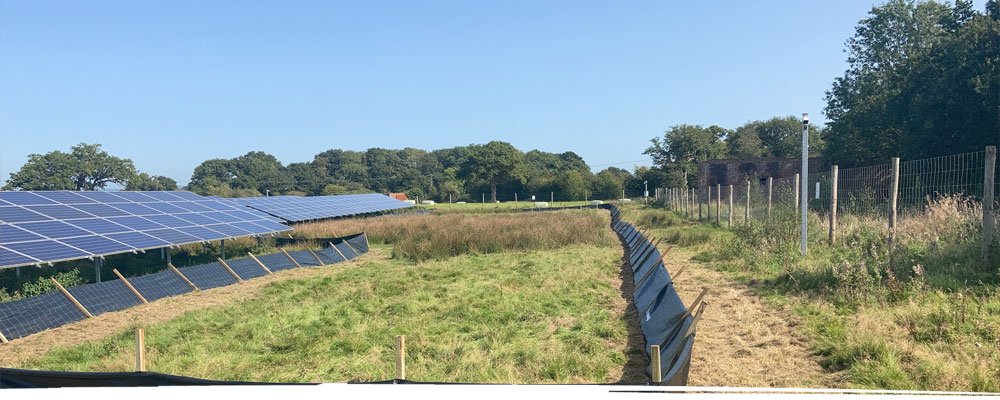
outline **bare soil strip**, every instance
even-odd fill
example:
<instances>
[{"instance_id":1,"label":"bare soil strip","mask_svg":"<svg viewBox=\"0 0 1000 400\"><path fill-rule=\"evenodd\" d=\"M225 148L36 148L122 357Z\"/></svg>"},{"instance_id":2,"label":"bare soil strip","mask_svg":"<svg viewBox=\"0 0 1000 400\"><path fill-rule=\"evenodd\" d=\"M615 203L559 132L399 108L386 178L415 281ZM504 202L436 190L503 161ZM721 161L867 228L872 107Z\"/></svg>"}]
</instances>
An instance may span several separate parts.
<instances>
[{"instance_id":1,"label":"bare soil strip","mask_svg":"<svg viewBox=\"0 0 1000 400\"><path fill-rule=\"evenodd\" d=\"M337 273L361 264L353 262L343 262L327 266L284 270L273 274L222 287L162 299L146 304L120 311L107 313L91 318L17 339L0 346L0 366L16 368L26 360L39 358L51 350L70 347L103 338L137 326L146 326L167 321L192 311L228 305L258 297L265 286L275 282ZM373 248L370 253L363 256L362 260L383 260L388 258L388 251Z\"/></svg>"},{"instance_id":2,"label":"bare soil strip","mask_svg":"<svg viewBox=\"0 0 1000 400\"><path fill-rule=\"evenodd\" d=\"M676 248L665 257L669 271L677 271L686 264L686 271L674 282L680 296L689 305L706 286L709 290L705 298L708 305L697 328L688 385L695 386L797 387L804 388L834 388L843 386L841 375L825 371L819 363L820 359L809 350L809 340L795 330L800 320L789 311L776 308L766 303L747 286L735 281L725 274L691 259L692 253Z\"/></svg>"}]
</instances>

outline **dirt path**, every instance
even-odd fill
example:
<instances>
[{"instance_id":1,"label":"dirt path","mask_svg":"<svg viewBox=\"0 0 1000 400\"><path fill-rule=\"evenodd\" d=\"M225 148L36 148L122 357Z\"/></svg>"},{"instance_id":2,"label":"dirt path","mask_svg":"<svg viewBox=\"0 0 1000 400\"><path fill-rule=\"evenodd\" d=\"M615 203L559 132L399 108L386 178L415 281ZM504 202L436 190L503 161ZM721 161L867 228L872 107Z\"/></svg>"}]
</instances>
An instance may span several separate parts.
<instances>
[{"instance_id":1,"label":"dirt path","mask_svg":"<svg viewBox=\"0 0 1000 400\"><path fill-rule=\"evenodd\" d=\"M698 326L688 385L693 386L806 387L818 387L825 388L842 386L838 375L824 371L819 362L819 357L811 353L807 339L796 331L799 321L792 313L768 305L748 287L729 278L726 274L692 260L693 253L675 247L664 259L672 273L686 264L686 270L676 281L675 286L686 305L694 300L704 287L710 289L705 298L708 305Z\"/></svg>"},{"instance_id":2,"label":"dirt path","mask_svg":"<svg viewBox=\"0 0 1000 400\"><path fill-rule=\"evenodd\" d=\"M99 340L137 326L144 326L167 321L192 311L232 304L258 297L264 287L272 283L285 280L332 274L360 265L366 261L388 259L388 251L374 248L358 262L348 262L319 267L284 270L276 272L272 275L247 280L242 283L162 299L143 305L116 312L105 313L89 319L30 335L0 346L0 366L17 368L26 360L37 359L50 350L70 347L84 343Z\"/></svg>"}]
</instances>

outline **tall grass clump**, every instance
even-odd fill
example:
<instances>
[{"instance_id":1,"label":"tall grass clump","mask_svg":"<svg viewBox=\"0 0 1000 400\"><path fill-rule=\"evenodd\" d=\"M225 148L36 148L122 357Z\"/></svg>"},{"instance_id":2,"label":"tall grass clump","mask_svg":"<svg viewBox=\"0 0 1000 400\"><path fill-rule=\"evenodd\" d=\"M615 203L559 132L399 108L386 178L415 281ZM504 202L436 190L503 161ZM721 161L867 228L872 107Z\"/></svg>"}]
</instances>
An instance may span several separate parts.
<instances>
[{"instance_id":1,"label":"tall grass clump","mask_svg":"<svg viewBox=\"0 0 1000 400\"><path fill-rule=\"evenodd\" d=\"M296 227L296 235L303 237L325 237L346 235L364 231L372 243L393 244L392 257L419 262L434 259L438 260L462 254L483 254L516 251L554 249L576 244L604 246L613 246L615 242L608 228L609 220L606 212L592 210L530 213L490 214L451 213L440 215L435 214L343 220L305 224Z\"/></svg>"}]
</instances>

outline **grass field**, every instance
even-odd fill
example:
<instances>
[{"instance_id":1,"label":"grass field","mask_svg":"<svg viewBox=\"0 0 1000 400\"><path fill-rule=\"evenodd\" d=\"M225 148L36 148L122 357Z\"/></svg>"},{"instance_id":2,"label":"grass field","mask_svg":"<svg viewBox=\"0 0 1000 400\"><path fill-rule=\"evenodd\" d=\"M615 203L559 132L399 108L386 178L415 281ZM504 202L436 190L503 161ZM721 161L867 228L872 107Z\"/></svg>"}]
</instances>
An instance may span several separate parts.
<instances>
[{"instance_id":1,"label":"grass field","mask_svg":"<svg viewBox=\"0 0 1000 400\"><path fill-rule=\"evenodd\" d=\"M802 321L797 331L809 338L810 347L827 371L840 375L845 386L874 389L896 389L1000 391L1000 293L996 269L986 270L979 268L975 207L954 199L943 199L922 212L901 217L898 245L891 249L885 247L885 222L847 216L840 221L841 242L832 246L827 239L825 222L817 215L811 215L809 253L804 259L799 255L797 230L793 219L768 221L764 217L745 224L740 216L732 229L712 223L692 224L678 214L660 209L627 209L623 217L652 230L651 234L698 255L693 258L748 286L772 305L792 312Z\"/></svg>"},{"instance_id":2,"label":"grass field","mask_svg":"<svg viewBox=\"0 0 1000 400\"><path fill-rule=\"evenodd\" d=\"M626 369L630 357L636 355L627 348L629 331L624 317L627 304L620 291L620 246L609 237L606 211L566 212L562 219L580 237L598 238L591 243L565 243L549 249L515 248L485 253L470 247L457 255L415 263L404 257L387 257L407 238L399 238L394 245L373 244L376 252L358 264L318 276L280 281L263 287L258 295L235 303L189 312L167 321L146 326L150 370L213 379L295 382L371 381L393 379L395 334L407 335L408 378L425 381L521 383L598 383L643 380L644 372L636 368ZM50 351L43 356L25 359L13 367L86 371L121 371L133 368L133 333L128 328L96 341ZM502 215L536 224L554 213ZM431 215L403 218L438 218Z\"/></svg>"}]
</instances>

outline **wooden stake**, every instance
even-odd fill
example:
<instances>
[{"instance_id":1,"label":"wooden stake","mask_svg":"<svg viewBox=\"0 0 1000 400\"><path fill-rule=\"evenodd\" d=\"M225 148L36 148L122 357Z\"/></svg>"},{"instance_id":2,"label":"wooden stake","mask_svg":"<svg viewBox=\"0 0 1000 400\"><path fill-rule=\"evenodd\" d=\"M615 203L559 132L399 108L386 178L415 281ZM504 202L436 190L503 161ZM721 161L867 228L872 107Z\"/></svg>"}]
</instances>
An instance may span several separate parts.
<instances>
[{"instance_id":1,"label":"wooden stake","mask_svg":"<svg viewBox=\"0 0 1000 400\"><path fill-rule=\"evenodd\" d=\"M634 287L638 287L642 285L642 284L656 269L655 265L662 261L666 254L671 250L673 246L669 246L661 255L657 261L653 263L653 268L650 268L643 276L635 285ZM666 268L665 266L664 264L664 268Z\"/></svg>"},{"instance_id":2,"label":"wooden stake","mask_svg":"<svg viewBox=\"0 0 1000 400\"><path fill-rule=\"evenodd\" d=\"M326 265L320 257L311 249L307 249L315 259L316 259L320 266L325 265Z\"/></svg>"},{"instance_id":3,"label":"wooden stake","mask_svg":"<svg viewBox=\"0 0 1000 400\"><path fill-rule=\"evenodd\" d=\"M717 191L716 213L716 223L720 225L721 225L721 198L722 200L721 191L721 184L717 184L717 188L716 193Z\"/></svg>"},{"instance_id":4,"label":"wooden stake","mask_svg":"<svg viewBox=\"0 0 1000 400\"><path fill-rule=\"evenodd\" d=\"M237 283L241 283L244 281L243 280L235 271L231 269L228 265L222 258L218 258L218 260L223 267L236 279Z\"/></svg>"},{"instance_id":5,"label":"wooden stake","mask_svg":"<svg viewBox=\"0 0 1000 400\"><path fill-rule=\"evenodd\" d=\"M676 281L677 278L685 271L687 264L683 264L685 265L682 265L681 269L677 271L671 279L672 282Z\"/></svg>"},{"instance_id":6,"label":"wooden stake","mask_svg":"<svg viewBox=\"0 0 1000 400\"><path fill-rule=\"evenodd\" d=\"M113 273L124 283L143 304L148 304L148 302L134 287L117 269L112 269Z\"/></svg>"},{"instance_id":7,"label":"wooden stake","mask_svg":"<svg viewBox=\"0 0 1000 400\"><path fill-rule=\"evenodd\" d=\"M9 343L8 339L4 336L2 332L0 332L0 342L5 343L3 344Z\"/></svg>"},{"instance_id":8,"label":"wooden stake","mask_svg":"<svg viewBox=\"0 0 1000 400\"><path fill-rule=\"evenodd\" d=\"M267 274L272 274L272 271L265 265L254 255L253 254L248 252L249 257L253 259Z\"/></svg>"},{"instance_id":9,"label":"wooden stake","mask_svg":"<svg viewBox=\"0 0 1000 400\"><path fill-rule=\"evenodd\" d=\"M196 291L200 290L194 284L175 267L172 264L168 263L168 268L172 271L185 282L195 291Z\"/></svg>"},{"instance_id":10,"label":"wooden stake","mask_svg":"<svg viewBox=\"0 0 1000 400\"><path fill-rule=\"evenodd\" d=\"M332 248L336 251L339 256L342 257L343 261L347 261L348 260L343 254L332 242L328 242Z\"/></svg>"},{"instance_id":11,"label":"wooden stake","mask_svg":"<svg viewBox=\"0 0 1000 400\"><path fill-rule=\"evenodd\" d=\"M293 262L296 267L301 268L301 266L285 249L281 248L280 250L285 254L287 258Z\"/></svg>"},{"instance_id":12,"label":"wooden stake","mask_svg":"<svg viewBox=\"0 0 1000 400\"><path fill-rule=\"evenodd\" d=\"M651 367L652 383L660 383L662 379L661 366L660 345L651 345Z\"/></svg>"},{"instance_id":13,"label":"wooden stake","mask_svg":"<svg viewBox=\"0 0 1000 400\"><path fill-rule=\"evenodd\" d=\"M145 344L144 329L142 328L135 328L135 352L136 372L145 372L146 370Z\"/></svg>"},{"instance_id":14,"label":"wooden stake","mask_svg":"<svg viewBox=\"0 0 1000 400\"><path fill-rule=\"evenodd\" d=\"M357 259L360 255L346 240L342 242L355 254L355 259L353 260L357 260Z\"/></svg>"},{"instance_id":15,"label":"wooden stake","mask_svg":"<svg viewBox=\"0 0 1000 400\"><path fill-rule=\"evenodd\" d=\"M692 321L692 322L684 336L686 338L692 335L695 331L696 326L698 323L704 311L707 306L707 302L703 302L699 308Z\"/></svg>"},{"instance_id":16,"label":"wooden stake","mask_svg":"<svg viewBox=\"0 0 1000 400\"><path fill-rule=\"evenodd\" d=\"M395 379L400 380L406 380L405 357L405 335L396 335L396 372Z\"/></svg>"},{"instance_id":17,"label":"wooden stake","mask_svg":"<svg viewBox=\"0 0 1000 400\"><path fill-rule=\"evenodd\" d=\"M370 246L366 232L367 231L363 231L362 234L364 236L366 244L366 248L368 248L370 252Z\"/></svg>"},{"instance_id":18,"label":"wooden stake","mask_svg":"<svg viewBox=\"0 0 1000 400\"><path fill-rule=\"evenodd\" d=\"M80 303L76 299L57 281L53 278L50 278L51 281L63 294L65 296L88 318L93 318L93 315Z\"/></svg>"}]
</instances>

